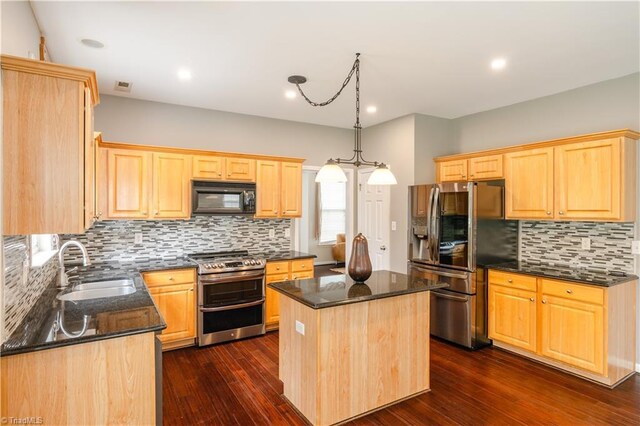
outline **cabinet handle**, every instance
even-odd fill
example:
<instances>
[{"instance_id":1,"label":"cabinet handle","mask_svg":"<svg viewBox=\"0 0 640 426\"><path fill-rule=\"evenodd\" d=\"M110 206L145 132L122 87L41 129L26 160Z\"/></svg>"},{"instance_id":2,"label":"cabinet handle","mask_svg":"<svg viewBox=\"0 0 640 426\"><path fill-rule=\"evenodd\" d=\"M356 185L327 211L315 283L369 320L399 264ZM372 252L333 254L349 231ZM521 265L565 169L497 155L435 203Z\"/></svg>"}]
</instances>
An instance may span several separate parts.
<instances>
[{"instance_id":1,"label":"cabinet handle","mask_svg":"<svg viewBox=\"0 0 640 426\"><path fill-rule=\"evenodd\" d=\"M276 270L280 270L280 267L276 267Z\"/></svg>"},{"instance_id":2,"label":"cabinet handle","mask_svg":"<svg viewBox=\"0 0 640 426\"><path fill-rule=\"evenodd\" d=\"M228 172L228 176L231 176L232 174L232 172Z\"/></svg>"},{"instance_id":3,"label":"cabinet handle","mask_svg":"<svg viewBox=\"0 0 640 426\"><path fill-rule=\"evenodd\" d=\"M568 289L565 291L569 294L572 294L574 292L570 289Z\"/></svg>"},{"instance_id":4,"label":"cabinet handle","mask_svg":"<svg viewBox=\"0 0 640 426\"><path fill-rule=\"evenodd\" d=\"M559 211L559 215L564 215L564 212L563 211Z\"/></svg>"},{"instance_id":5,"label":"cabinet handle","mask_svg":"<svg viewBox=\"0 0 640 426\"><path fill-rule=\"evenodd\" d=\"M466 175L462 175L462 178L465 179L466 177Z\"/></svg>"},{"instance_id":6,"label":"cabinet handle","mask_svg":"<svg viewBox=\"0 0 640 426\"><path fill-rule=\"evenodd\" d=\"M547 302L547 301L543 299L542 302L544 304L548 303Z\"/></svg>"},{"instance_id":7,"label":"cabinet handle","mask_svg":"<svg viewBox=\"0 0 640 426\"><path fill-rule=\"evenodd\" d=\"M223 174L220 172L219 171L218 176L221 176Z\"/></svg>"},{"instance_id":8,"label":"cabinet handle","mask_svg":"<svg viewBox=\"0 0 640 426\"><path fill-rule=\"evenodd\" d=\"M546 213L547 215L551 215L552 214L551 211L547 211Z\"/></svg>"},{"instance_id":9,"label":"cabinet handle","mask_svg":"<svg viewBox=\"0 0 640 426\"><path fill-rule=\"evenodd\" d=\"M168 280L170 281L174 281L174 277L169 277Z\"/></svg>"},{"instance_id":10,"label":"cabinet handle","mask_svg":"<svg viewBox=\"0 0 640 426\"><path fill-rule=\"evenodd\" d=\"M194 290L194 288L189 289L190 292L193 292Z\"/></svg>"},{"instance_id":11,"label":"cabinet handle","mask_svg":"<svg viewBox=\"0 0 640 426\"><path fill-rule=\"evenodd\" d=\"M143 215L147 215L147 212L145 211L142 212Z\"/></svg>"},{"instance_id":12,"label":"cabinet handle","mask_svg":"<svg viewBox=\"0 0 640 426\"><path fill-rule=\"evenodd\" d=\"M154 215L158 215L160 213L158 211L154 211Z\"/></svg>"},{"instance_id":13,"label":"cabinet handle","mask_svg":"<svg viewBox=\"0 0 640 426\"><path fill-rule=\"evenodd\" d=\"M506 280L510 283L511 283L514 281L511 279Z\"/></svg>"},{"instance_id":14,"label":"cabinet handle","mask_svg":"<svg viewBox=\"0 0 640 426\"><path fill-rule=\"evenodd\" d=\"M530 299L531 302L534 302L535 300L532 296Z\"/></svg>"}]
</instances>

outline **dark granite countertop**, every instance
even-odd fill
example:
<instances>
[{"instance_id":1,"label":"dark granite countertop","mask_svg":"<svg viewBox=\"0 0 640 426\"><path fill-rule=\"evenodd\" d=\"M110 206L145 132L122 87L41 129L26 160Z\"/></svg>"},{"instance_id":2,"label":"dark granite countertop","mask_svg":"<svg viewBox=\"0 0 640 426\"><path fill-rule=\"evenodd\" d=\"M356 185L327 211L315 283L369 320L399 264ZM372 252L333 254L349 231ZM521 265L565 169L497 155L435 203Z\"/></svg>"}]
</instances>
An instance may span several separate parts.
<instances>
[{"instance_id":1,"label":"dark granite countertop","mask_svg":"<svg viewBox=\"0 0 640 426\"><path fill-rule=\"evenodd\" d=\"M283 252L274 252L260 253L260 255L264 257L267 261L279 261L292 260L312 258L316 258L316 255L302 252L294 251L285 251Z\"/></svg>"},{"instance_id":2,"label":"dark granite countertop","mask_svg":"<svg viewBox=\"0 0 640 426\"><path fill-rule=\"evenodd\" d=\"M355 303L419 292L428 291L448 287L448 284L417 277L411 277L405 274L388 271L374 271L369 279L363 284L357 284L347 275L335 275L295 281L286 281L267 284L270 288L314 309L327 308L346 304Z\"/></svg>"},{"instance_id":3,"label":"dark granite countertop","mask_svg":"<svg viewBox=\"0 0 640 426\"><path fill-rule=\"evenodd\" d=\"M488 265L487 268L509 272L531 275L574 282L603 287L608 287L638 279L636 275L613 271L607 271L593 270L582 268L573 268L561 265L539 262L510 262L506 263Z\"/></svg>"},{"instance_id":4,"label":"dark granite countertop","mask_svg":"<svg viewBox=\"0 0 640 426\"><path fill-rule=\"evenodd\" d=\"M167 326L159 313L140 274L142 272L188 268L196 268L195 264L187 259L181 257L168 259L150 259L141 261L97 263L84 267L79 267L79 276L71 279L69 283L100 281L98 280L129 278L133 280L137 291L128 295L79 301L60 301L56 297L61 291L55 288L54 282L45 290L24 320L0 348L0 355L5 356L129 335L163 330ZM69 337L61 329L56 330L56 323L61 322L67 334L72 336L82 331L86 318L87 326L85 332L77 337ZM121 316L127 317L127 321L116 321Z\"/></svg>"}]
</instances>

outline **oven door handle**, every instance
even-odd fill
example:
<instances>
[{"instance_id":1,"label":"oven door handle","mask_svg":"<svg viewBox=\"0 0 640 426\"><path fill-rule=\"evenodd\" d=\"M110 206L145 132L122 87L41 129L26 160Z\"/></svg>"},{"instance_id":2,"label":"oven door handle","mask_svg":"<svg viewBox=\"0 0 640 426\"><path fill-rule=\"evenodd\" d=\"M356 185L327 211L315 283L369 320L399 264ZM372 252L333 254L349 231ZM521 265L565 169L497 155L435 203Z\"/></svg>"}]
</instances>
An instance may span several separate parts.
<instances>
[{"instance_id":1,"label":"oven door handle","mask_svg":"<svg viewBox=\"0 0 640 426\"><path fill-rule=\"evenodd\" d=\"M264 279L264 272L259 274L238 276L232 277L210 278L209 279L200 277L198 282L203 285L227 283L238 282L256 279Z\"/></svg>"},{"instance_id":2,"label":"oven door handle","mask_svg":"<svg viewBox=\"0 0 640 426\"><path fill-rule=\"evenodd\" d=\"M257 301L238 304L213 308L209 308L201 307L198 309L202 312L217 312L235 309L248 307L255 306L259 305L265 302L264 298Z\"/></svg>"}]
</instances>

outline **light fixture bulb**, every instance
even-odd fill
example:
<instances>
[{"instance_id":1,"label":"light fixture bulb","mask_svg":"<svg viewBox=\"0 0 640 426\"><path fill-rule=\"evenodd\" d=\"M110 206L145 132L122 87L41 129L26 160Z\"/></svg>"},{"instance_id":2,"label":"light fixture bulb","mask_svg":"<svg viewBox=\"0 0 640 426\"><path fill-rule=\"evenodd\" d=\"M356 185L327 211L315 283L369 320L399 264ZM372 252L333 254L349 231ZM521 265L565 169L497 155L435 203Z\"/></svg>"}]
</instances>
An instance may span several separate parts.
<instances>
[{"instance_id":1,"label":"light fixture bulb","mask_svg":"<svg viewBox=\"0 0 640 426\"><path fill-rule=\"evenodd\" d=\"M295 99L297 95L295 91L293 90L287 90L285 93L285 97L289 99Z\"/></svg>"},{"instance_id":2,"label":"light fixture bulb","mask_svg":"<svg viewBox=\"0 0 640 426\"><path fill-rule=\"evenodd\" d=\"M507 63L506 59L502 58L497 58L491 61L491 68L496 71L502 70L505 68Z\"/></svg>"},{"instance_id":3,"label":"light fixture bulb","mask_svg":"<svg viewBox=\"0 0 640 426\"><path fill-rule=\"evenodd\" d=\"M177 73L178 78L183 81L190 80L192 77L191 71L185 68L180 68Z\"/></svg>"},{"instance_id":4,"label":"light fixture bulb","mask_svg":"<svg viewBox=\"0 0 640 426\"><path fill-rule=\"evenodd\" d=\"M367 182L368 185L394 185L398 183L394 175L384 163L379 164L370 176Z\"/></svg>"},{"instance_id":5,"label":"light fixture bulb","mask_svg":"<svg viewBox=\"0 0 640 426\"><path fill-rule=\"evenodd\" d=\"M314 182L321 183L319 182L332 183L347 182L347 178L346 175L342 169L336 162L335 160L331 159L319 170Z\"/></svg>"}]
</instances>

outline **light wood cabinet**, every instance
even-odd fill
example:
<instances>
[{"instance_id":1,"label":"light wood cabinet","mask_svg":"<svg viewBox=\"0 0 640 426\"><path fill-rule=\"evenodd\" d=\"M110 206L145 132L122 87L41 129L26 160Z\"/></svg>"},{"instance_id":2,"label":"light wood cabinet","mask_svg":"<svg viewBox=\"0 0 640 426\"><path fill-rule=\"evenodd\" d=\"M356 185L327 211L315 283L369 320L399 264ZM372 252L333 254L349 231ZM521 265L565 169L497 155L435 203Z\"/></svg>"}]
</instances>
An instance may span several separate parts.
<instances>
[{"instance_id":1,"label":"light wood cabinet","mask_svg":"<svg viewBox=\"0 0 640 426\"><path fill-rule=\"evenodd\" d=\"M554 191L553 148L543 148L506 154L505 175L505 193L506 217L512 219L552 219L554 214Z\"/></svg>"},{"instance_id":2,"label":"light wood cabinet","mask_svg":"<svg viewBox=\"0 0 640 426\"><path fill-rule=\"evenodd\" d=\"M225 168L226 172L226 179L229 180L239 181L256 182L256 160L245 158L226 158L226 164Z\"/></svg>"},{"instance_id":3,"label":"light wood cabinet","mask_svg":"<svg viewBox=\"0 0 640 426\"><path fill-rule=\"evenodd\" d=\"M301 217L302 213L302 163L281 162L281 173L280 192L281 196L280 205L281 217Z\"/></svg>"},{"instance_id":4,"label":"light wood cabinet","mask_svg":"<svg viewBox=\"0 0 640 426\"><path fill-rule=\"evenodd\" d=\"M535 352L537 336L536 331L536 313L535 292L511 288L491 283L489 287L489 338L502 341L523 349Z\"/></svg>"},{"instance_id":5,"label":"light wood cabinet","mask_svg":"<svg viewBox=\"0 0 640 426\"><path fill-rule=\"evenodd\" d=\"M106 151L107 207L107 218L120 218L145 219L149 217L149 198L151 194L151 153L143 151L110 149Z\"/></svg>"},{"instance_id":6,"label":"light wood cabinet","mask_svg":"<svg viewBox=\"0 0 640 426\"><path fill-rule=\"evenodd\" d=\"M193 345L196 335L196 300L195 296L196 278L194 269L178 270L143 273L143 277L154 301L166 323L168 327L157 337L162 341L164 350Z\"/></svg>"},{"instance_id":7,"label":"light wood cabinet","mask_svg":"<svg viewBox=\"0 0 640 426\"><path fill-rule=\"evenodd\" d=\"M265 283L267 284L275 282L313 278L314 276L314 263L313 258L307 258L288 261L275 261L267 262L266 267L266 276ZM279 301L279 294L275 291L267 287L266 292L266 324L267 330L273 330L278 329L280 316Z\"/></svg>"},{"instance_id":8,"label":"light wood cabinet","mask_svg":"<svg viewBox=\"0 0 640 426\"><path fill-rule=\"evenodd\" d=\"M488 326L490 338L494 340L494 345L516 352L608 386L614 386L634 373L636 338L636 280L619 284L612 287L601 287L493 270L489 270Z\"/></svg>"},{"instance_id":9,"label":"light wood cabinet","mask_svg":"<svg viewBox=\"0 0 640 426\"><path fill-rule=\"evenodd\" d=\"M475 157L468 160L469 174L469 180L496 179L504 177L503 168L503 155L488 155L490 156Z\"/></svg>"},{"instance_id":10,"label":"light wood cabinet","mask_svg":"<svg viewBox=\"0 0 640 426\"><path fill-rule=\"evenodd\" d=\"M85 97L84 102L85 107L84 126L84 158L85 162L84 167L84 227L88 230L98 218L97 193L97 141L94 132L94 123L93 106L91 100L91 92L89 88L84 88Z\"/></svg>"},{"instance_id":11,"label":"light wood cabinet","mask_svg":"<svg viewBox=\"0 0 640 426\"><path fill-rule=\"evenodd\" d=\"M467 180L468 173L467 171L468 163L466 159L464 160L447 161L439 163L438 174L438 182L458 181L462 181Z\"/></svg>"},{"instance_id":12,"label":"light wood cabinet","mask_svg":"<svg viewBox=\"0 0 640 426\"><path fill-rule=\"evenodd\" d=\"M191 173L191 160L190 156L176 154L158 153L153 153L153 168L152 172L153 180L153 194L152 203L153 207L152 214L153 218L160 218L165 219L169 218L178 219L190 217L190 211L191 189L190 181Z\"/></svg>"},{"instance_id":13,"label":"light wood cabinet","mask_svg":"<svg viewBox=\"0 0 640 426\"><path fill-rule=\"evenodd\" d=\"M223 157L215 156L193 155L193 178L196 179L224 180L226 177L226 159Z\"/></svg>"},{"instance_id":14,"label":"light wood cabinet","mask_svg":"<svg viewBox=\"0 0 640 426\"><path fill-rule=\"evenodd\" d=\"M3 133L3 233L7 235L30 234L81 234L92 222L95 215L94 203L92 155L93 145L93 107L99 100L95 75L93 71L44 62L3 55L1 59L4 120Z\"/></svg>"}]
</instances>

